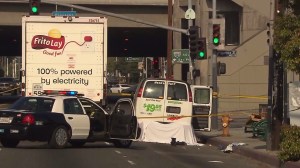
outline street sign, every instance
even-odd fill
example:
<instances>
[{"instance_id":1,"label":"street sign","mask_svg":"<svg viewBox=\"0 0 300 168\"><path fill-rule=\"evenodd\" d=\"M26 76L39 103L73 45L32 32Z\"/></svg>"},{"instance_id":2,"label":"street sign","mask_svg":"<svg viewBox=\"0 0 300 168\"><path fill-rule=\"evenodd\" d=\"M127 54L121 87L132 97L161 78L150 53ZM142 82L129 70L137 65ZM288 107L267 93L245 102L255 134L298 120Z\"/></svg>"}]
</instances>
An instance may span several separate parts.
<instances>
[{"instance_id":1,"label":"street sign","mask_svg":"<svg viewBox=\"0 0 300 168\"><path fill-rule=\"evenodd\" d=\"M185 13L185 19L195 19L195 11L193 9L189 8Z\"/></svg>"},{"instance_id":2,"label":"street sign","mask_svg":"<svg viewBox=\"0 0 300 168\"><path fill-rule=\"evenodd\" d=\"M76 16L77 15L76 11L53 11L52 14L52 16Z\"/></svg>"},{"instance_id":3,"label":"street sign","mask_svg":"<svg viewBox=\"0 0 300 168\"><path fill-rule=\"evenodd\" d=\"M190 57L189 49L173 49L172 52L172 63L189 63Z\"/></svg>"},{"instance_id":4,"label":"street sign","mask_svg":"<svg viewBox=\"0 0 300 168\"><path fill-rule=\"evenodd\" d=\"M143 60L143 58L141 57L126 57L125 60L127 62L142 62Z\"/></svg>"},{"instance_id":5,"label":"street sign","mask_svg":"<svg viewBox=\"0 0 300 168\"><path fill-rule=\"evenodd\" d=\"M235 57L236 56L236 52L238 51L235 50L231 51L221 50L217 50L217 56L220 57Z\"/></svg>"}]
</instances>

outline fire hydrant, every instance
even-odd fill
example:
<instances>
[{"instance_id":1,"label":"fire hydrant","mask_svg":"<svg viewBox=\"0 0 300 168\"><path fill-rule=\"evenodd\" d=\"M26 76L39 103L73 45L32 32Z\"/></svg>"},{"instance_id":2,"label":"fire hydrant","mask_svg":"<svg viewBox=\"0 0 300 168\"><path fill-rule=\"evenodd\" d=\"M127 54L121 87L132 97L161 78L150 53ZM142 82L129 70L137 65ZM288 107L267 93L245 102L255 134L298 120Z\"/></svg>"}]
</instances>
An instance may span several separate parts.
<instances>
[{"instance_id":1,"label":"fire hydrant","mask_svg":"<svg viewBox=\"0 0 300 168\"><path fill-rule=\"evenodd\" d=\"M223 132L223 136L230 136L229 131L229 127L230 123L232 120L229 115L230 114L224 114L226 115L222 115L221 121L222 121Z\"/></svg>"}]
</instances>

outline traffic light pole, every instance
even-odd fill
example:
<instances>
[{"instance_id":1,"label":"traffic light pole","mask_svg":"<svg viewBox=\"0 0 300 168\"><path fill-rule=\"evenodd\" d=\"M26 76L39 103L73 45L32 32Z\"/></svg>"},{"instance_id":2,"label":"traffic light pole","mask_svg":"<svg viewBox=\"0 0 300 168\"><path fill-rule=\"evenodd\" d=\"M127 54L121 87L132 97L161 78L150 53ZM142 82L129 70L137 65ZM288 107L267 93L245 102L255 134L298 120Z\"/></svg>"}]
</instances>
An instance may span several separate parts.
<instances>
[{"instance_id":1,"label":"traffic light pole","mask_svg":"<svg viewBox=\"0 0 300 168\"><path fill-rule=\"evenodd\" d=\"M136 18L128 17L121 14L117 14L101 10L85 7L78 5L56 2L58 1L43 0L42 3L50 4L54 5L58 5L72 8L79 9L85 11L94 12L92 13L97 13L105 15L122 19L134 22L143 24L168 30L173 30L171 31L179 32L184 34L188 34L188 30L184 29L177 28L170 26L168 26L151 22L144 20L143 20Z\"/></svg>"},{"instance_id":2,"label":"traffic light pole","mask_svg":"<svg viewBox=\"0 0 300 168\"><path fill-rule=\"evenodd\" d=\"M189 63L189 71L191 84L195 84L194 80L193 73L192 74L194 67L194 62L192 61L195 61L191 59L191 58L190 56ZM191 9L192 7L192 0L188 0L188 9ZM194 26L193 25L193 20L189 19L188 22L188 27Z\"/></svg>"},{"instance_id":3,"label":"traffic light pole","mask_svg":"<svg viewBox=\"0 0 300 168\"><path fill-rule=\"evenodd\" d=\"M213 95L212 100L212 119L211 127L213 130L217 130L218 128L218 95L217 75L217 51L218 50L214 49L212 51L212 84Z\"/></svg>"},{"instance_id":4,"label":"traffic light pole","mask_svg":"<svg viewBox=\"0 0 300 168\"><path fill-rule=\"evenodd\" d=\"M212 113L211 119L212 117L211 124L211 129L216 130L218 129L218 94L217 77L217 49L213 48L212 50L211 65L212 83L213 90L212 107ZM213 19L216 19L216 0L213 0Z\"/></svg>"}]
</instances>

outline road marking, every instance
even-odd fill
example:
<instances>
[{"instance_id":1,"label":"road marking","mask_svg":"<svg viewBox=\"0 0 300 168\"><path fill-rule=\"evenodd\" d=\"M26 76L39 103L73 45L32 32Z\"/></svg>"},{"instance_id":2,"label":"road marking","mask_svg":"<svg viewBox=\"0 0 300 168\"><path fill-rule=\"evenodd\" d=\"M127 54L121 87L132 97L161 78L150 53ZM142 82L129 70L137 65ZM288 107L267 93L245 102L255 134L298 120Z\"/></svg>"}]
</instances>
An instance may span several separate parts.
<instances>
[{"instance_id":1,"label":"road marking","mask_svg":"<svg viewBox=\"0 0 300 168\"><path fill-rule=\"evenodd\" d=\"M119 151L115 151L116 153L121 154L121 152Z\"/></svg>"},{"instance_id":2,"label":"road marking","mask_svg":"<svg viewBox=\"0 0 300 168\"><path fill-rule=\"evenodd\" d=\"M136 164L132 161L128 160L128 161L131 165L135 165Z\"/></svg>"},{"instance_id":3,"label":"road marking","mask_svg":"<svg viewBox=\"0 0 300 168\"><path fill-rule=\"evenodd\" d=\"M225 162L219 161L209 161L207 162L216 163L223 163Z\"/></svg>"}]
</instances>

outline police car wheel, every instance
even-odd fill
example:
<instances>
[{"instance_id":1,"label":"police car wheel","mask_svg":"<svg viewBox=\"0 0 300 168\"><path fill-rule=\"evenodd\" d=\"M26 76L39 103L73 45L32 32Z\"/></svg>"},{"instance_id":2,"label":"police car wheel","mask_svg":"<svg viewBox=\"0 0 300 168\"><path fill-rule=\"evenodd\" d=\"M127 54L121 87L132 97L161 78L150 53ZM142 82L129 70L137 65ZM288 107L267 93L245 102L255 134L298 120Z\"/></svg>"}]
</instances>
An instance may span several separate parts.
<instances>
[{"instance_id":1,"label":"police car wheel","mask_svg":"<svg viewBox=\"0 0 300 168\"><path fill-rule=\"evenodd\" d=\"M132 140L114 140L113 143L115 147L120 148L129 148L131 145L132 144Z\"/></svg>"},{"instance_id":2,"label":"police car wheel","mask_svg":"<svg viewBox=\"0 0 300 168\"><path fill-rule=\"evenodd\" d=\"M50 147L55 148L63 148L67 145L69 138L68 132L66 127L62 126L60 126L56 128L53 132L51 138L49 142Z\"/></svg>"},{"instance_id":3,"label":"police car wheel","mask_svg":"<svg viewBox=\"0 0 300 168\"><path fill-rule=\"evenodd\" d=\"M10 148L14 148L18 145L20 141L18 140L9 139L1 138L1 143L3 147Z\"/></svg>"}]
</instances>

